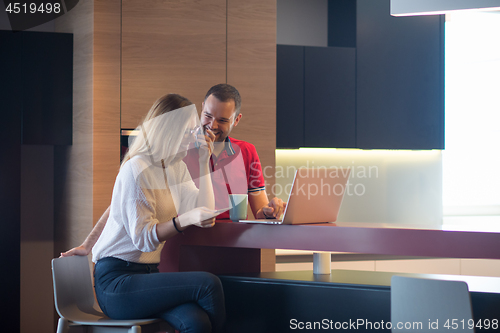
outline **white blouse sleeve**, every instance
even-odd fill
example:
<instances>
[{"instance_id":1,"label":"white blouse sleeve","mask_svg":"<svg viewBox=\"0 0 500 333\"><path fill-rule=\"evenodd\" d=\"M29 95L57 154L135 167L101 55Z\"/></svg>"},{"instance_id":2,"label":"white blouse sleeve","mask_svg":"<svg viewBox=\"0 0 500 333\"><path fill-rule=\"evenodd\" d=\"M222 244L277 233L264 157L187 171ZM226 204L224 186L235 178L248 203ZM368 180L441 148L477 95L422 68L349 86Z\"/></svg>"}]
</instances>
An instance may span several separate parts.
<instances>
[{"instance_id":1,"label":"white blouse sleeve","mask_svg":"<svg viewBox=\"0 0 500 333\"><path fill-rule=\"evenodd\" d=\"M180 195L181 203L178 214L180 215L197 207L197 203L199 191L191 177L191 176L185 162L179 163L179 168L178 173L181 186L181 191Z\"/></svg>"},{"instance_id":2,"label":"white blouse sleeve","mask_svg":"<svg viewBox=\"0 0 500 333\"><path fill-rule=\"evenodd\" d=\"M122 187L122 192L118 203L121 215L123 219L124 227L133 244L139 251L146 252L150 252L155 251L160 244L157 236L156 227L159 222L156 218L156 200L154 191L147 174L147 168L139 172L130 165L124 165L119 173L123 173L121 181L123 182Z\"/></svg>"}]
</instances>

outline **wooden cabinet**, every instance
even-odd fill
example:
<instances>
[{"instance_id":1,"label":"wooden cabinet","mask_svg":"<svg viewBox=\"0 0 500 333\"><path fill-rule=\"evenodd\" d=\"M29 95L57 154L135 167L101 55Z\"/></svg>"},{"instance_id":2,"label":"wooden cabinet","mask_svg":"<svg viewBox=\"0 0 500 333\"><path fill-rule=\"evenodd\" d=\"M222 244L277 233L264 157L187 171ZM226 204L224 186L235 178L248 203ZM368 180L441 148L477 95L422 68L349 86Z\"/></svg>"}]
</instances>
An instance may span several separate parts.
<instances>
[{"instance_id":1,"label":"wooden cabinet","mask_svg":"<svg viewBox=\"0 0 500 333\"><path fill-rule=\"evenodd\" d=\"M210 0L206 1L188 0L179 2L174 0L157 1L151 0L140 1L125 0L121 1L100 1L95 3L95 21L94 48L96 57L94 95L99 97L94 106L94 142L99 141L94 147L94 178L98 187L94 187L94 208L95 221L108 204L113 183L105 179L113 180L119 165L119 129L114 128L117 121L122 129L133 129L138 125L156 99L168 93L177 93L186 97L195 103L199 112L206 93L214 84L225 83L233 84L239 91L242 97L242 120L233 130L230 136L255 144L263 167L271 168L275 165L276 92L276 1ZM271 172L266 172L265 179L269 189L274 183L274 177ZM116 137L116 155L110 152L112 139ZM120 95L116 99L113 94L118 91Z\"/></svg>"},{"instance_id":2,"label":"wooden cabinet","mask_svg":"<svg viewBox=\"0 0 500 333\"><path fill-rule=\"evenodd\" d=\"M173 1L136 1L126 0L122 2L121 87L121 129L135 128L157 98L167 93L179 93L195 103L199 112L206 93L211 86L221 83L233 84L240 92L242 99L242 120L233 130L230 136L255 144L263 167L274 167L275 162L276 96L276 1L261 0L248 2L243 0ZM268 171L265 184L270 187L274 184L274 177Z\"/></svg>"},{"instance_id":3,"label":"wooden cabinet","mask_svg":"<svg viewBox=\"0 0 500 333\"><path fill-rule=\"evenodd\" d=\"M250 142L256 146L263 165L274 166L276 85L276 1L261 0L249 2L240 0L179 1L123 1L122 11L121 84L121 128L135 128L157 98L168 93L178 93L192 100L200 111L202 102L208 89L215 84L226 83L234 85L241 92L243 119L233 131L232 136ZM273 180L269 176L268 183L272 186Z\"/></svg>"},{"instance_id":4,"label":"wooden cabinet","mask_svg":"<svg viewBox=\"0 0 500 333\"><path fill-rule=\"evenodd\" d=\"M347 9L356 11L356 24L346 19L346 32L350 37L354 26L356 39L349 38L350 44L355 43L356 48L338 47L311 47L278 45L277 50L277 147L282 148L316 147L379 149L444 149L444 18L439 16L411 17L390 17L390 0L352 0L357 4ZM330 20L334 15L334 6L329 2ZM339 29L338 22L333 26Z\"/></svg>"},{"instance_id":5,"label":"wooden cabinet","mask_svg":"<svg viewBox=\"0 0 500 333\"><path fill-rule=\"evenodd\" d=\"M199 111L206 92L214 84L226 82L226 0L194 1L133 1L129 0L122 3L122 36L121 127L126 128L135 128L157 98L168 93L178 93L194 101Z\"/></svg>"},{"instance_id":6,"label":"wooden cabinet","mask_svg":"<svg viewBox=\"0 0 500 333\"><path fill-rule=\"evenodd\" d=\"M275 163L276 113L276 1L262 0L228 0L227 5L227 57L226 82L234 86L239 90L242 100L241 114L242 118L238 125L231 131L231 136L251 143L256 147L263 169L274 168ZM264 172L264 175L268 193L271 193L271 189L274 184L274 172ZM203 96L211 85L205 85Z\"/></svg>"}]
</instances>

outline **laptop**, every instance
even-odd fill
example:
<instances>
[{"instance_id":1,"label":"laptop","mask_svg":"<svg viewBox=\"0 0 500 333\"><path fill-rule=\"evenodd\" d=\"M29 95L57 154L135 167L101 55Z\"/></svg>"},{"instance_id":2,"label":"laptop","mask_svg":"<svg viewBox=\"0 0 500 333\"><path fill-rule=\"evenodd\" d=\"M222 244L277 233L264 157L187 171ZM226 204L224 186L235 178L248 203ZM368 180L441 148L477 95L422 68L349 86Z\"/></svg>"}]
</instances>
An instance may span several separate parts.
<instances>
[{"instance_id":1,"label":"laptop","mask_svg":"<svg viewBox=\"0 0 500 333\"><path fill-rule=\"evenodd\" d=\"M296 170L291 190L282 220L268 219L238 220L242 223L286 224L298 224L317 223L336 222L342 201L348 185L348 180L351 168L302 168Z\"/></svg>"}]
</instances>

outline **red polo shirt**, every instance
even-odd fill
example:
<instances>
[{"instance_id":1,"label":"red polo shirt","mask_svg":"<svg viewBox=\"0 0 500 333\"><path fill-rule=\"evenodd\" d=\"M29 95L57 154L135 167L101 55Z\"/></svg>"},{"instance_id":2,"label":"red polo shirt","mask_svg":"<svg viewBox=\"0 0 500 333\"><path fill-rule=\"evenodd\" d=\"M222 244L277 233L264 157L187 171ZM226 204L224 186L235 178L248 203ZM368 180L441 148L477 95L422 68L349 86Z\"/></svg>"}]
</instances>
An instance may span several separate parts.
<instances>
[{"instance_id":1,"label":"red polo shirt","mask_svg":"<svg viewBox=\"0 0 500 333\"><path fill-rule=\"evenodd\" d=\"M211 156L210 165L212 184L214 189L215 203L215 209L229 208L229 201L228 194L245 194L265 190L265 184L261 164L255 146L247 142L228 137L227 136L224 148L218 157ZM197 187L199 187L199 156L198 149L194 148L189 150L187 155L184 160ZM229 213L226 212L219 215L216 219L229 219Z\"/></svg>"}]
</instances>

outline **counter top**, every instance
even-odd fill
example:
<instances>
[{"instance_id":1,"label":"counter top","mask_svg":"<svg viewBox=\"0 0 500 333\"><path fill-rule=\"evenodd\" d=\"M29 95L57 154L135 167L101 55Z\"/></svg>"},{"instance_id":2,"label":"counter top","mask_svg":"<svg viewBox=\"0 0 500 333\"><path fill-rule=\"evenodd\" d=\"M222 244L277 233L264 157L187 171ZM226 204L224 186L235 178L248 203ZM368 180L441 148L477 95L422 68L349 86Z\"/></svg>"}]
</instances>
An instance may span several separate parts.
<instances>
[{"instance_id":1,"label":"counter top","mask_svg":"<svg viewBox=\"0 0 500 333\"><path fill-rule=\"evenodd\" d=\"M253 224L218 220L213 228L189 228L184 232L167 241L162 252L162 262L160 266L164 271L193 270L197 268L217 272L260 272L260 249L284 249L372 254L419 257L460 258L500 259L500 231L497 223L489 224L478 218L476 223L450 220L439 226L400 225L390 224L360 223L351 222L292 225Z\"/></svg>"},{"instance_id":2,"label":"counter top","mask_svg":"<svg viewBox=\"0 0 500 333\"><path fill-rule=\"evenodd\" d=\"M289 249L377 254L453 258L471 258L500 259L500 231L485 231L492 228L481 229L480 224L474 224L470 231L461 224L446 223L442 226L425 226L363 223L330 223L299 225L275 225L253 224L225 221L218 221L214 227L209 229L193 228L186 230L185 235L177 237L182 244L187 245L218 246L223 247Z\"/></svg>"}]
</instances>

